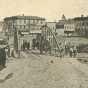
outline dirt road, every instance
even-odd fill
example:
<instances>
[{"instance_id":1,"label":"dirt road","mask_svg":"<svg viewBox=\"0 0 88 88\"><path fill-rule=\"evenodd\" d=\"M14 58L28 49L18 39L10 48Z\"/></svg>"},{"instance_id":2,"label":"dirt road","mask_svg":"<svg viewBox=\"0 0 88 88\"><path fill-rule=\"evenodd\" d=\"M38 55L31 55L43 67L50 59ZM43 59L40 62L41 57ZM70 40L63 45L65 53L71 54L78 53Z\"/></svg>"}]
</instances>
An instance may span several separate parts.
<instances>
[{"instance_id":1,"label":"dirt road","mask_svg":"<svg viewBox=\"0 0 88 88\"><path fill-rule=\"evenodd\" d=\"M42 55L37 55L30 52L26 54L22 53L25 55L25 58L19 59L14 61L8 65L10 70L13 74L12 77L11 77L3 82L0 83L0 88L88 88L88 65L84 64L83 64L79 62L74 58L64 58L60 59L59 57L50 56Z\"/></svg>"}]
</instances>

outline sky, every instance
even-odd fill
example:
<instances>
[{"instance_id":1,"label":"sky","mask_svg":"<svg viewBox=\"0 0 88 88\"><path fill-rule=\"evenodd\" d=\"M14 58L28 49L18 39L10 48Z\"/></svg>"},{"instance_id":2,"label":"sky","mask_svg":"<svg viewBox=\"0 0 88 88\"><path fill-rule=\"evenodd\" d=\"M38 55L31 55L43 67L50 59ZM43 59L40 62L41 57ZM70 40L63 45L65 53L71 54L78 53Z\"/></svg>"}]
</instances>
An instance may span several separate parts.
<instances>
[{"instance_id":1,"label":"sky","mask_svg":"<svg viewBox=\"0 0 88 88\"><path fill-rule=\"evenodd\" d=\"M71 18L77 16L75 17L80 16L82 15L80 14L84 14L86 17L88 14L88 0L0 0L0 17L3 18L1 17L11 16L24 14L25 15L30 15L44 17L49 21L56 21L61 19L62 14L64 14L67 18Z\"/></svg>"}]
</instances>

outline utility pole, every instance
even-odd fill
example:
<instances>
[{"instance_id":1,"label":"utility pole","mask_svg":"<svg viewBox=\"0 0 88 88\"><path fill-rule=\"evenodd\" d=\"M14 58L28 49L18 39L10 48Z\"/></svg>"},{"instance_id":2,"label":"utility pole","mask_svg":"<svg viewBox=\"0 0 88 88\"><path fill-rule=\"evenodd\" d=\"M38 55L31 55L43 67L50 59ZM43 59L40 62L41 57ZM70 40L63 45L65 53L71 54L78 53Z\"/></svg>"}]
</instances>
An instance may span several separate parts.
<instances>
[{"instance_id":1,"label":"utility pole","mask_svg":"<svg viewBox=\"0 0 88 88\"><path fill-rule=\"evenodd\" d=\"M20 34L18 32L18 56L20 59L20 53L21 49L20 38Z\"/></svg>"},{"instance_id":2,"label":"utility pole","mask_svg":"<svg viewBox=\"0 0 88 88\"><path fill-rule=\"evenodd\" d=\"M14 48L17 53L18 53L18 41L17 30L15 26L14 29Z\"/></svg>"}]
</instances>

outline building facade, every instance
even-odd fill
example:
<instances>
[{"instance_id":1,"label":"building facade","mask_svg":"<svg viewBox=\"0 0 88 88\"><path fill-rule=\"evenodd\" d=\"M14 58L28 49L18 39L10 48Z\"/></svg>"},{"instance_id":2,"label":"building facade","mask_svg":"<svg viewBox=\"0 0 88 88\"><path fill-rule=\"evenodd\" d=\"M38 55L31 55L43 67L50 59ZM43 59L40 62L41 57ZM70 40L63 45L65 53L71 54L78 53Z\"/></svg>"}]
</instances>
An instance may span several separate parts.
<instances>
[{"instance_id":1,"label":"building facade","mask_svg":"<svg viewBox=\"0 0 88 88\"><path fill-rule=\"evenodd\" d=\"M42 27L43 31L42 29L42 34L41 34L44 38L44 39L49 41L51 48L54 49L56 48L56 44L57 40L55 39L57 39L56 34L56 32L51 30L47 25L46 25Z\"/></svg>"},{"instance_id":2,"label":"building facade","mask_svg":"<svg viewBox=\"0 0 88 88\"><path fill-rule=\"evenodd\" d=\"M81 16L83 17L78 17L74 18L75 24L76 22L75 29L78 35L88 37L88 17Z\"/></svg>"},{"instance_id":3,"label":"building facade","mask_svg":"<svg viewBox=\"0 0 88 88\"><path fill-rule=\"evenodd\" d=\"M8 30L9 34L12 35L13 35L14 29L17 29L17 31L27 32L31 33L35 33L40 32L40 30L41 26L45 24L45 18L43 18L35 16L26 16L22 15L24 16L17 16L7 17L4 19L4 23L5 22L7 26L5 27L7 27L6 30Z\"/></svg>"},{"instance_id":4,"label":"building facade","mask_svg":"<svg viewBox=\"0 0 88 88\"><path fill-rule=\"evenodd\" d=\"M56 32L56 22L47 22L47 26L51 29L52 32Z\"/></svg>"},{"instance_id":5,"label":"building facade","mask_svg":"<svg viewBox=\"0 0 88 88\"><path fill-rule=\"evenodd\" d=\"M67 34L79 36L82 36L87 37L88 35L88 17L81 16L83 17L76 17L72 19L67 20L64 25L64 33Z\"/></svg>"},{"instance_id":6,"label":"building facade","mask_svg":"<svg viewBox=\"0 0 88 88\"><path fill-rule=\"evenodd\" d=\"M65 21L64 28L64 33L68 35L73 35L75 31L75 27L76 29L75 24L75 23L73 19L67 19L69 20Z\"/></svg>"},{"instance_id":7,"label":"building facade","mask_svg":"<svg viewBox=\"0 0 88 88\"><path fill-rule=\"evenodd\" d=\"M66 19L66 18L63 13L61 20L59 20L56 24L56 31L58 35L64 35L64 26Z\"/></svg>"},{"instance_id":8,"label":"building facade","mask_svg":"<svg viewBox=\"0 0 88 88\"><path fill-rule=\"evenodd\" d=\"M32 46L32 39L36 38L37 35L41 33L41 28L44 24L45 26L45 18L34 16L27 16L21 15L23 16L18 16L6 17L4 20L6 27L5 25L5 29L4 29L8 37L8 42L10 47L13 47L16 51L21 50L21 45L22 45L24 41L30 42L31 44L30 45Z\"/></svg>"}]
</instances>

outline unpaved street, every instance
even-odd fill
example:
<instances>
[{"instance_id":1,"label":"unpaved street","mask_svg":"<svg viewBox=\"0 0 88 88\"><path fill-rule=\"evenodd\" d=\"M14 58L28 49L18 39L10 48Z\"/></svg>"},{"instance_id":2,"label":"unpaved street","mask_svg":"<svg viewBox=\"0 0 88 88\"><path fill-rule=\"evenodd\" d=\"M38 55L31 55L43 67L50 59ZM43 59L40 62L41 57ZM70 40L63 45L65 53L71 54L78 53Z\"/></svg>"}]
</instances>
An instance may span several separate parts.
<instances>
[{"instance_id":1,"label":"unpaved street","mask_svg":"<svg viewBox=\"0 0 88 88\"><path fill-rule=\"evenodd\" d=\"M74 58L63 58L61 59L58 57L43 55L41 55L37 54L37 55L30 52L29 53L22 53L22 55L24 54L25 58L21 58L16 60L14 60L8 64L9 70L7 70L13 73L12 77L11 77L3 82L0 83L0 88L88 88L88 66L87 64L83 64L79 62Z\"/></svg>"}]
</instances>

